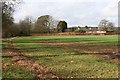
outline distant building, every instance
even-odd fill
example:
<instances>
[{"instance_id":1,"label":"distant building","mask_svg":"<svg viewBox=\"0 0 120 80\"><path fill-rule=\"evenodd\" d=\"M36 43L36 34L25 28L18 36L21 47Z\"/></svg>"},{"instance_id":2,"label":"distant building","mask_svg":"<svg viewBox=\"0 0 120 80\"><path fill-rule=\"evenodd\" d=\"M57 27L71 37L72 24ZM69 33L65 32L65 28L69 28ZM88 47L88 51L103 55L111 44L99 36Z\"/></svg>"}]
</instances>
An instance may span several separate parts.
<instances>
[{"instance_id":1,"label":"distant building","mask_svg":"<svg viewBox=\"0 0 120 80\"><path fill-rule=\"evenodd\" d=\"M106 34L106 31L100 31L98 27L81 27L81 31L82 30L86 31L86 33L93 34Z\"/></svg>"},{"instance_id":2,"label":"distant building","mask_svg":"<svg viewBox=\"0 0 120 80\"><path fill-rule=\"evenodd\" d=\"M99 31L98 27L81 27L81 30L85 30L86 32L90 32Z\"/></svg>"},{"instance_id":3,"label":"distant building","mask_svg":"<svg viewBox=\"0 0 120 80\"><path fill-rule=\"evenodd\" d=\"M90 27L86 26L88 27L72 27L67 29L71 32L78 30L78 31L81 30L82 30L89 34L106 34L108 32L104 31L100 31L98 27Z\"/></svg>"}]
</instances>

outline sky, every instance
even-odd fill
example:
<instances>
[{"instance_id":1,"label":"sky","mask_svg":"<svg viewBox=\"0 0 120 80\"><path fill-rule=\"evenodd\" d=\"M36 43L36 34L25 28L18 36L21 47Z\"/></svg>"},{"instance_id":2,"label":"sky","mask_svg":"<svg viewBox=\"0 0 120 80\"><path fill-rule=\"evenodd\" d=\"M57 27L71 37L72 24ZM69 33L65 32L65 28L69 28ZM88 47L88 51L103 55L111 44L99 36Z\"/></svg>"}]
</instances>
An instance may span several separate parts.
<instances>
[{"instance_id":1,"label":"sky","mask_svg":"<svg viewBox=\"0 0 120 80\"><path fill-rule=\"evenodd\" d=\"M119 0L23 0L24 3L20 4L20 6L16 7L16 12L15 10L14 16L15 22L19 22L19 20L23 20L25 17L30 16L35 20L37 20L37 18L43 15L51 15L54 19L59 20L65 20L68 24L69 27L76 26L84 26L89 25L87 26L97 27L99 23L102 19L105 19L110 21L114 23L115 26L119 25L118 24L118 4Z\"/></svg>"}]
</instances>

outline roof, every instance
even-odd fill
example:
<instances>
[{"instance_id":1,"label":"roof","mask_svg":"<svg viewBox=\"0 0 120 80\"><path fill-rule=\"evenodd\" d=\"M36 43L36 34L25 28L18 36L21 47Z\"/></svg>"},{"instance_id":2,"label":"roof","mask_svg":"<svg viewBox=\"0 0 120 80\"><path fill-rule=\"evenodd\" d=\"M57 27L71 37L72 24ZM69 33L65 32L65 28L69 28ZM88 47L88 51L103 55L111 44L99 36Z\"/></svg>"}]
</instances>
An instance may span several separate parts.
<instances>
[{"instance_id":1,"label":"roof","mask_svg":"<svg viewBox=\"0 0 120 80\"><path fill-rule=\"evenodd\" d=\"M81 27L82 30L89 31L98 31L99 30L98 27Z\"/></svg>"}]
</instances>

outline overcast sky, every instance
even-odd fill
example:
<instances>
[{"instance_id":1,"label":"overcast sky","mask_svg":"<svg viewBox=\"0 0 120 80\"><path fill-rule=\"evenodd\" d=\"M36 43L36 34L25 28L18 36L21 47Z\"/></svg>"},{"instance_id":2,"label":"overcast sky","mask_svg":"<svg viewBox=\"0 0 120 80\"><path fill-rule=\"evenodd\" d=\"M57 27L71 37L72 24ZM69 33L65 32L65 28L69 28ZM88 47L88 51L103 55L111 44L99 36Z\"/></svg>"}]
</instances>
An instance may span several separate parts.
<instances>
[{"instance_id":1,"label":"overcast sky","mask_svg":"<svg viewBox=\"0 0 120 80\"><path fill-rule=\"evenodd\" d=\"M97 26L102 19L106 19L112 21L117 27L118 21L118 1L120 0L23 0L24 2L24 3L20 5L20 6L16 8L16 12L14 14L15 22L19 22L20 19L24 19L27 16L32 16L32 18L36 20L39 16L46 15L50 15L54 18L58 20L65 20L68 24L68 26L85 26L85 25L92 26Z\"/></svg>"}]
</instances>

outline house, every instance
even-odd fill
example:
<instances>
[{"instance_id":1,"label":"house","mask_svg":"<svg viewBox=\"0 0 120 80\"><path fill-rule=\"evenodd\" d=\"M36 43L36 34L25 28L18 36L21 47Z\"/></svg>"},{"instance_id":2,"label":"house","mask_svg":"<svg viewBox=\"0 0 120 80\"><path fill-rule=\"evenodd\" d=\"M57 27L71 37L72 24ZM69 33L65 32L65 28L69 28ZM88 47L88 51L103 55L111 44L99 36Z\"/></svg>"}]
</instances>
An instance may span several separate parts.
<instances>
[{"instance_id":1,"label":"house","mask_svg":"<svg viewBox=\"0 0 120 80\"><path fill-rule=\"evenodd\" d=\"M81 30L85 30L87 32L92 32L100 30L97 28L99 27L81 27Z\"/></svg>"},{"instance_id":2,"label":"house","mask_svg":"<svg viewBox=\"0 0 120 80\"><path fill-rule=\"evenodd\" d=\"M80 31L80 30L85 31L86 34L106 34L108 32L104 31L100 31L98 27L70 27L72 28L68 28L69 32Z\"/></svg>"},{"instance_id":3,"label":"house","mask_svg":"<svg viewBox=\"0 0 120 80\"><path fill-rule=\"evenodd\" d=\"M82 30L86 31L87 34L106 34L106 31L100 31L98 27L81 27L81 31Z\"/></svg>"}]
</instances>

